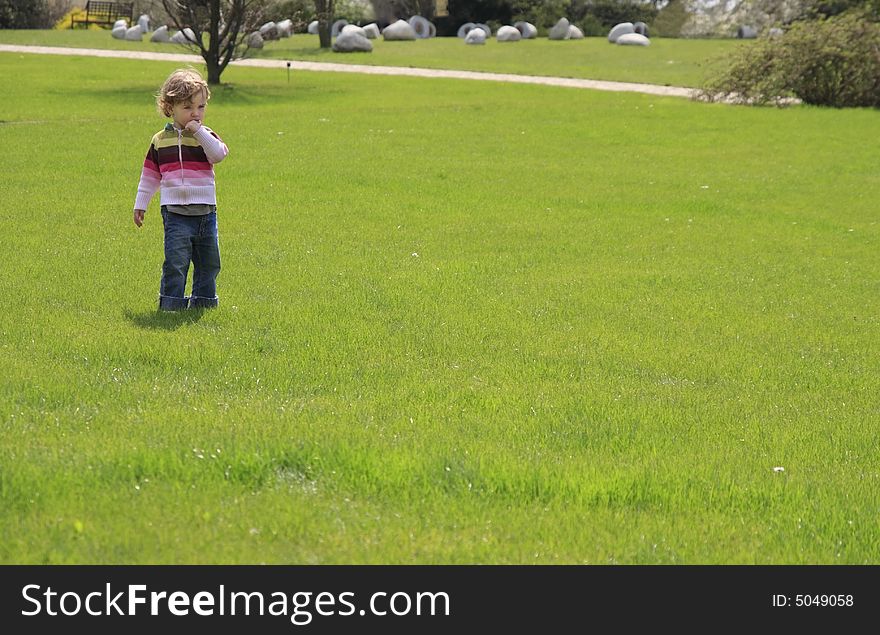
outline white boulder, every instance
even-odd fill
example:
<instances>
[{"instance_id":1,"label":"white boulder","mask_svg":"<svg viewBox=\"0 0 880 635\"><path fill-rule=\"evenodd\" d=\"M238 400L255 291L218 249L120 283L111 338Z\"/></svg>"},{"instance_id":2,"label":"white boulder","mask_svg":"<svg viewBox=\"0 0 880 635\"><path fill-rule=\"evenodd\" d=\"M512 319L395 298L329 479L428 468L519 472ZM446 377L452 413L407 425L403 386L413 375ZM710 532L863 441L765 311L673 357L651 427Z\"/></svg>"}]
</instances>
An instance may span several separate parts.
<instances>
[{"instance_id":1,"label":"white boulder","mask_svg":"<svg viewBox=\"0 0 880 635\"><path fill-rule=\"evenodd\" d=\"M153 33L150 39L151 42L166 43L171 41L171 38L168 32L168 28L165 24L156 29Z\"/></svg>"},{"instance_id":2,"label":"white boulder","mask_svg":"<svg viewBox=\"0 0 880 635\"><path fill-rule=\"evenodd\" d=\"M617 38L616 44L622 45L650 46L650 39L638 33L627 33L629 34L624 34Z\"/></svg>"},{"instance_id":3,"label":"white boulder","mask_svg":"<svg viewBox=\"0 0 880 635\"><path fill-rule=\"evenodd\" d=\"M376 23L371 23L363 27L365 33L367 38L372 39L376 39L380 37L380 32L378 27Z\"/></svg>"},{"instance_id":4,"label":"white boulder","mask_svg":"<svg viewBox=\"0 0 880 635\"><path fill-rule=\"evenodd\" d=\"M260 27L259 32L261 36L264 40L274 40L279 38L275 21L271 21L266 23L265 23Z\"/></svg>"},{"instance_id":5,"label":"white boulder","mask_svg":"<svg viewBox=\"0 0 880 635\"><path fill-rule=\"evenodd\" d=\"M381 33L386 41L401 41L416 40L417 38L416 34L412 27L406 22L404 20L400 19L385 28Z\"/></svg>"},{"instance_id":6,"label":"white boulder","mask_svg":"<svg viewBox=\"0 0 880 635\"><path fill-rule=\"evenodd\" d=\"M345 26L349 24L346 19L337 19L331 26L331 37L337 37Z\"/></svg>"},{"instance_id":7,"label":"white boulder","mask_svg":"<svg viewBox=\"0 0 880 635\"><path fill-rule=\"evenodd\" d=\"M521 31L512 26L502 26L497 30L496 37L498 42L510 42L519 41L522 37Z\"/></svg>"},{"instance_id":8,"label":"white boulder","mask_svg":"<svg viewBox=\"0 0 880 635\"><path fill-rule=\"evenodd\" d=\"M633 28L634 32L646 36L644 37L649 37L648 27L646 23L640 21L636 21L638 22L633 23Z\"/></svg>"},{"instance_id":9,"label":"white boulder","mask_svg":"<svg viewBox=\"0 0 880 635\"><path fill-rule=\"evenodd\" d=\"M423 17L417 15L411 17L408 22L408 23L413 29L418 39L427 39L436 35L436 28L430 21Z\"/></svg>"},{"instance_id":10,"label":"white boulder","mask_svg":"<svg viewBox=\"0 0 880 635\"><path fill-rule=\"evenodd\" d=\"M570 24L567 18L561 18L551 29L547 37L551 40L562 40L569 39L569 34Z\"/></svg>"},{"instance_id":11,"label":"white boulder","mask_svg":"<svg viewBox=\"0 0 880 635\"><path fill-rule=\"evenodd\" d=\"M259 31L254 31L246 38L246 43L249 48L260 49L264 48L264 40Z\"/></svg>"},{"instance_id":12,"label":"white boulder","mask_svg":"<svg viewBox=\"0 0 880 635\"><path fill-rule=\"evenodd\" d=\"M286 38L290 37L293 33L293 27L292 20L286 19L276 23L276 30L279 36L279 37Z\"/></svg>"},{"instance_id":13,"label":"white boulder","mask_svg":"<svg viewBox=\"0 0 880 635\"><path fill-rule=\"evenodd\" d=\"M620 36L634 33L634 25L630 22L626 22L624 23L620 23L614 26L610 31L607 37L609 42L616 43Z\"/></svg>"},{"instance_id":14,"label":"white boulder","mask_svg":"<svg viewBox=\"0 0 880 635\"><path fill-rule=\"evenodd\" d=\"M474 28L469 30L467 34L464 38L465 43L469 45L484 45L487 37L485 31L479 28Z\"/></svg>"},{"instance_id":15,"label":"white boulder","mask_svg":"<svg viewBox=\"0 0 880 635\"><path fill-rule=\"evenodd\" d=\"M360 31L352 30L345 30L351 25L347 25L336 39L332 47L335 52L349 53L354 52L371 52L373 48L372 44L368 38L362 33L362 28Z\"/></svg>"},{"instance_id":16,"label":"white boulder","mask_svg":"<svg viewBox=\"0 0 880 635\"><path fill-rule=\"evenodd\" d=\"M315 21L310 22L307 28L307 30L308 34L312 34L313 35L318 34L319 23L317 20L313 20Z\"/></svg>"},{"instance_id":17,"label":"white boulder","mask_svg":"<svg viewBox=\"0 0 880 635\"><path fill-rule=\"evenodd\" d=\"M115 26L111 32L111 36L115 39L125 39L127 30L128 29L124 26Z\"/></svg>"},{"instance_id":18,"label":"white boulder","mask_svg":"<svg viewBox=\"0 0 880 635\"><path fill-rule=\"evenodd\" d=\"M476 23L475 27L482 29L485 33L487 37L491 37L492 35L492 31L490 27L486 24L482 23Z\"/></svg>"},{"instance_id":19,"label":"white boulder","mask_svg":"<svg viewBox=\"0 0 880 635\"><path fill-rule=\"evenodd\" d=\"M114 24L113 29L117 29L116 28L121 26L126 28L127 30L128 26L128 23L126 19L118 19Z\"/></svg>"},{"instance_id":20,"label":"white boulder","mask_svg":"<svg viewBox=\"0 0 880 635\"><path fill-rule=\"evenodd\" d=\"M141 29L144 34L150 32L150 18L147 14L142 14L138 20L138 25Z\"/></svg>"},{"instance_id":21,"label":"white boulder","mask_svg":"<svg viewBox=\"0 0 880 635\"><path fill-rule=\"evenodd\" d=\"M532 24L528 22L521 21L515 23L514 26L521 34L523 39L533 39L537 37L537 28Z\"/></svg>"},{"instance_id":22,"label":"white boulder","mask_svg":"<svg viewBox=\"0 0 880 635\"><path fill-rule=\"evenodd\" d=\"M180 44L192 44L196 42L195 35L191 28L187 27L180 31L179 31L172 35L171 40L172 42Z\"/></svg>"},{"instance_id":23,"label":"white boulder","mask_svg":"<svg viewBox=\"0 0 880 635\"><path fill-rule=\"evenodd\" d=\"M142 41L143 35L144 34L140 27L141 26L133 26L125 31L125 39L131 41Z\"/></svg>"},{"instance_id":24,"label":"white boulder","mask_svg":"<svg viewBox=\"0 0 880 635\"><path fill-rule=\"evenodd\" d=\"M570 25L569 30L569 35L568 39L577 40L584 39L584 34L579 28L574 25Z\"/></svg>"},{"instance_id":25,"label":"white boulder","mask_svg":"<svg viewBox=\"0 0 880 635\"><path fill-rule=\"evenodd\" d=\"M457 32L457 37L461 38L465 38L470 31L476 27L476 24L472 22L466 22L460 26Z\"/></svg>"},{"instance_id":26,"label":"white boulder","mask_svg":"<svg viewBox=\"0 0 880 635\"><path fill-rule=\"evenodd\" d=\"M346 24L341 30L339 35L340 37L344 34L349 33L355 33L360 35L366 38L366 33L363 28L353 24Z\"/></svg>"}]
</instances>

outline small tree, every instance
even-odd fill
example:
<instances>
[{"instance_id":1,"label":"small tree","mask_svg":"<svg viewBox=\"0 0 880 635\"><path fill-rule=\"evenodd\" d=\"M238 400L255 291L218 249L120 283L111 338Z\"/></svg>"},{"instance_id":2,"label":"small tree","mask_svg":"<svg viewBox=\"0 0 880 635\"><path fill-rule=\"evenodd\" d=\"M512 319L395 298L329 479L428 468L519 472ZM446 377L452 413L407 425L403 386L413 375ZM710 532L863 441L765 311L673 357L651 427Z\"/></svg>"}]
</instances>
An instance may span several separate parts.
<instances>
[{"instance_id":1,"label":"small tree","mask_svg":"<svg viewBox=\"0 0 880 635\"><path fill-rule=\"evenodd\" d=\"M203 57L206 64L209 84L215 85L220 83L220 76L230 62L247 56L250 48L248 40L250 34L258 29L264 19L264 0L162 0L162 4L169 18L177 29L190 28L195 36L193 41L188 41L188 46Z\"/></svg>"}]
</instances>

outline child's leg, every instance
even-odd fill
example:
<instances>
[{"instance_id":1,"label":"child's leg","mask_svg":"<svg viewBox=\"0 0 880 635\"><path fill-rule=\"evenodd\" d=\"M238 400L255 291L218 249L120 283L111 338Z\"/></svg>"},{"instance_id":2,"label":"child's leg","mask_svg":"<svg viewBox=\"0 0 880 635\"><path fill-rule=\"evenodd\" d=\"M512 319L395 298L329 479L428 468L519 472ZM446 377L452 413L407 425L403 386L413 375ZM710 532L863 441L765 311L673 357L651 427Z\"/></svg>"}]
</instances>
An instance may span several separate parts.
<instances>
[{"instance_id":1,"label":"child's leg","mask_svg":"<svg viewBox=\"0 0 880 635\"><path fill-rule=\"evenodd\" d=\"M216 212L200 217L201 221L198 235L194 238L192 258L194 269L192 292L190 306L194 308L201 307L217 307L219 300L216 294L216 278L221 269Z\"/></svg>"},{"instance_id":2,"label":"child's leg","mask_svg":"<svg viewBox=\"0 0 880 635\"><path fill-rule=\"evenodd\" d=\"M178 310L188 308L188 299L185 295L185 287L189 265L192 255L192 229L188 217L168 212L163 207L162 214L164 229L164 246L165 260L163 264L160 288L159 310Z\"/></svg>"}]
</instances>

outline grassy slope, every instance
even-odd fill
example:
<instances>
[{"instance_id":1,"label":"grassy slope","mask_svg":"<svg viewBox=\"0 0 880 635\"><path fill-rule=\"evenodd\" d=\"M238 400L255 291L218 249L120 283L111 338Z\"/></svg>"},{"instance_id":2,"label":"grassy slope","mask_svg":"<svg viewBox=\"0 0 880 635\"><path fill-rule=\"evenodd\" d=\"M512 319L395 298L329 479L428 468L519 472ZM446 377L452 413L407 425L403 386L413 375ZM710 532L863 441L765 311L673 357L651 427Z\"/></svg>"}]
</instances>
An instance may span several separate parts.
<instances>
[{"instance_id":1,"label":"grassy slope","mask_svg":"<svg viewBox=\"0 0 880 635\"><path fill-rule=\"evenodd\" d=\"M0 72L16 76L0 108L0 145L29 151L3 152L0 194L0 356L0 562L877 562L878 318L876 153L863 134L878 125L876 111L745 109L636 95L464 82L297 73L291 86L269 71L231 68L211 102L209 120L233 151L218 169L223 265L220 310L202 315L156 315L154 309L161 255L161 224L154 202L143 230L134 229L129 211L146 142L160 124L149 97L174 64L84 59L53 59L3 54Z\"/></svg>"},{"instance_id":2,"label":"grassy slope","mask_svg":"<svg viewBox=\"0 0 880 635\"><path fill-rule=\"evenodd\" d=\"M512 43L499 43L493 39L483 46L467 46L457 38L441 38L411 42L388 42L373 40L374 50L371 54L339 54L319 49L317 36L298 34L292 38L268 43L259 56L294 60L454 69L568 77L686 86L698 86L716 58L743 42L734 40L684 40L655 38L649 48L615 46L600 38L558 42L542 39ZM0 31L0 43L165 52L188 52L182 46L114 40L107 31L60 30L56 31Z\"/></svg>"}]
</instances>

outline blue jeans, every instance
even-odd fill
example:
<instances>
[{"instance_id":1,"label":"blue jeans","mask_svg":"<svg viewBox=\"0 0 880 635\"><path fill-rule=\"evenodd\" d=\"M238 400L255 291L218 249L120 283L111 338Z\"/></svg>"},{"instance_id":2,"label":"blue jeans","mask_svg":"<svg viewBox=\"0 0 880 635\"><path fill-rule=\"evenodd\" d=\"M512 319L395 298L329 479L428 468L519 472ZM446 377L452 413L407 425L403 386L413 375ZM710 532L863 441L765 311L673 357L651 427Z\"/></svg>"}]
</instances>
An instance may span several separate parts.
<instances>
[{"instance_id":1,"label":"blue jeans","mask_svg":"<svg viewBox=\"0 0 880 635\"><path fill-rule=\"evenodd\" d=\"M164 249L165 259L162 270L159 304L159 310L179 310L188 308L217 307L219 300L216 293L216 278L220 271L220 256L216 212L199 216L189 216L172 213L162 206L161 211L164 228ZM190 261L194 267L191 298L184 295Z\"/></svg>"}]
</instances>

